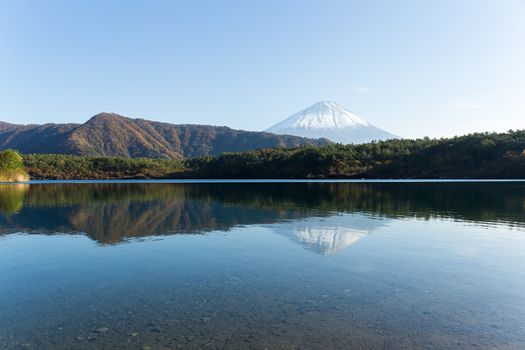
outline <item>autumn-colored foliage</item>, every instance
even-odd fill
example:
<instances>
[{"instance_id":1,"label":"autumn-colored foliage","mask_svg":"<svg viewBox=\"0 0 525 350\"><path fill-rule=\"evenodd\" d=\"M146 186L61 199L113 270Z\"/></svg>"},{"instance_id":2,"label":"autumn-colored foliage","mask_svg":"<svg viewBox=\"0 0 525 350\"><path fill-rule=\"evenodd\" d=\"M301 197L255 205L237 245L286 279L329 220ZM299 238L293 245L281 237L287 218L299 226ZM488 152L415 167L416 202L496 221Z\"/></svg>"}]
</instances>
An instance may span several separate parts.
<instances>
[{"instance_id":1,"label":"autumn-colored foliage","mask_svg":"<svg viewBox=\"0 0 525 350\"><path fill-rule=\"evenodd\" d=\"M238 153L226 153L221 155L178 160L114 157L87 157L56 155L25 155L25 164L32 177L50 179L153 178L232 178L243 179L274 178L291 179L310 178L314 179L337 178L368 178L372 179L407 178L525 178L525 158L522 153L525 146L525 131L510 131L506 133L480 133L459 137L439 139L393 140L357 145L346 145L336 144L317 147L309 145L291 148L270 148Z\"/></svg>"}]
</instances>

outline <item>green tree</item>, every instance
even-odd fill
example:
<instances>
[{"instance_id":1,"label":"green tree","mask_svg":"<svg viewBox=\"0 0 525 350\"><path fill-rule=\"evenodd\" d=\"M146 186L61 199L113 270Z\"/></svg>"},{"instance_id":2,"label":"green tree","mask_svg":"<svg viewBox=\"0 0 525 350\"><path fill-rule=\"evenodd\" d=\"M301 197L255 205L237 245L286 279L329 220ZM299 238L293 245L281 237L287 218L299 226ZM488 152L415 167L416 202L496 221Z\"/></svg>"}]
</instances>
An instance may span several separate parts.
<instances>
[{"instance_id":1,"label":"green tree","mask_svg":"<svg viewBox=\"0 0 525 350\"><path fill-rule=\"evenodd\" d=\"M5 150L7 151L0 152L0 170L6 171L7 170L12 170L19 169L23 168L23 159L22 157L17 151L13 150Z\"/></svg>"},{"instance_id":2,"label":"green tree","mask_svg":"<svg viewBox=\"0 0 525 350\"><path fill-rule=\"evenodd\" d=\"M0 182L11 182L26 181L30 179L24 168L23 158L17 151L13 150L6 150L1 152L0 153Z\"/></svg>"}]
</instances>

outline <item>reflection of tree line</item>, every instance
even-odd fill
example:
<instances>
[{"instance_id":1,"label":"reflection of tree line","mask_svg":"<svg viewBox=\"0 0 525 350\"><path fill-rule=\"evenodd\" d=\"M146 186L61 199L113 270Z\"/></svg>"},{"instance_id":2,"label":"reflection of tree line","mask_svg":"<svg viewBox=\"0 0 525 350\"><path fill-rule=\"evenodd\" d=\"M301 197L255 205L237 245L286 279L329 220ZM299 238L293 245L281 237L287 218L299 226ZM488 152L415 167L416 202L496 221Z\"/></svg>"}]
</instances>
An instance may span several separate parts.
<instances>
[{"instance_id":1,"label":"reflection of tree line","mask_svg":"<svg viewBox=\"0 0 525 350\"><path fill-rule=\"evenodd\" d=\"M264 224L309 217L330 215L336 212L357 212L386 217L450 218L476 222L503 221L520 225L525 219L525 186L517 183L481 184L423 184L388 184L382 183L364 184L332 183L268 184L62 184L30 185L0 185L0 233L27 232L54 233L84 232L99 242L118 242L124 237L132 237L183 232L192 233L214 230L226 230L237 225Z\"/></svg>"},{"instance_id":2,"label":"reflection of tree line","mask_svg":"<svg viewBox=\"0 0 525 350\"><path fill-rule=\"evenodd\" d=\"M504 221L517 224L525 222L525 183L329 183L271 184L259 184L209 185L200 189L209 196L223 203L235 203L270 210L295 210L308 213L312 210L317 213L344 212L356 212L387 217L449 218L471 221Z\"/></svg>"}]
</instances>

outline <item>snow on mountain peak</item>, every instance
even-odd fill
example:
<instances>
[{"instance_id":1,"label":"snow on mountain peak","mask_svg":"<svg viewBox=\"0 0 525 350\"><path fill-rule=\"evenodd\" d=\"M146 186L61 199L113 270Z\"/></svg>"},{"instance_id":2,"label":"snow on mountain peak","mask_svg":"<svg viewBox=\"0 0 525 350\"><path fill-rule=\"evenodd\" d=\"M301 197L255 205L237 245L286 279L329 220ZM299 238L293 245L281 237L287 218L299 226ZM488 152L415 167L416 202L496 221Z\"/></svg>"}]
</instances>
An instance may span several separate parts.
<instances>
[{"instance_id":1,"label":"snow on mountain peak","mask_svg":"<svg viewBox=\"0 0 525 350\"><path fill-rule=\"evenodd\" d=\"M347 144L350 143L360 143L369 142L375 140L383 140L396 138L398 137L370 124L365 120L336 103L331 101L321 101L301 111L278 123L265 131L278 134L286 134L314 138L327 138L333 141Z\"/></svg>"},{"instance_id":2,"label":"snow on mountain peak","mask_svg":"<svg viewBox=\"0 0 525 350\"><path fill-rule=\"evenodd\" d=\"M283 121L271 127L266 131L273 132L291 128L296 129L314 130L319 129L332 129L355 128L369 126L369 123L363 119L353 114L337 103L330 101L321 101L295 114Z\"/></svg>"}]
</instances>

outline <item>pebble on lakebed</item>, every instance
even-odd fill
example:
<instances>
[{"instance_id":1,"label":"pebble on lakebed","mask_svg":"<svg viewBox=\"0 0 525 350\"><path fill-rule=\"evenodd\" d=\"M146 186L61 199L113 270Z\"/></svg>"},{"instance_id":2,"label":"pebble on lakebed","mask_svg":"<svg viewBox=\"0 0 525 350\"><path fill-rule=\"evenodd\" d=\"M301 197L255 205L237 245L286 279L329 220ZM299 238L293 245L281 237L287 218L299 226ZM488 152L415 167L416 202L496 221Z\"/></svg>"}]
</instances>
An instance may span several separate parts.
<instances>
[{"instance_id":1,"label":"pebble on lakebed","mask_svg":"<svg viewBox=\"0 0 525 350\"><path fill-rule=\"evenodd\" d=\"M96 332L99 333L104 333L110 330L109 329L108 327L100 327L96 329Z\"/></svg>"}]
</instances>

